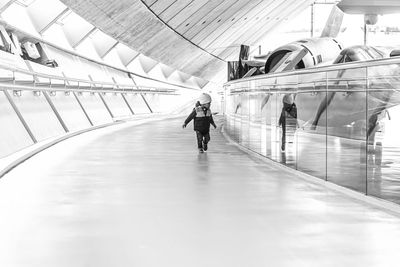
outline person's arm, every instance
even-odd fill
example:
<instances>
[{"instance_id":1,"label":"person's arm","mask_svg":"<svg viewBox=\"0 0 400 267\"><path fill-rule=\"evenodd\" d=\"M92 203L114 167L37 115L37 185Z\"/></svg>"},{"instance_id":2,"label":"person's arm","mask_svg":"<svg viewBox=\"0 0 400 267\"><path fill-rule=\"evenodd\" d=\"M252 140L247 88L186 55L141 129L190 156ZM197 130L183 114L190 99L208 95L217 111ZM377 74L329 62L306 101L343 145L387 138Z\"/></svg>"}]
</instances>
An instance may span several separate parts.
<instances>
[{"instance_id":1,"label":"person's arm","mask_svg":"<svg viewBox=\"0 0 400 267\"><path fill-rule=\"evenodd\" d=\"M283 125L284 121L285 117L284 119L285 114L284 116L285 110L284 112L283 108L279 119L279 126Z\"/></svg>"},{"instance_id":2,"label":"person's arm","mask_svg":"<svg viewBox=\"0 0 400 267\"><path fill-rule=\"evenodd\" d=\"M192 113L189 115L182 126L184 128L186 127L189 122L190 124L190 122L196 115L196 111L197 110L193 109Z\"/></svg>"},{"instance_id":3,"label":"person's arm","mask_svg":"<svg viewBox=\"0 0 400 267\"><path fill-rule=\"evenodd\" d=\"M212 114L210 117L210 124L213 125L213 126L216 130L217 127L213 119Z\"/></svg>"}]
</instances>

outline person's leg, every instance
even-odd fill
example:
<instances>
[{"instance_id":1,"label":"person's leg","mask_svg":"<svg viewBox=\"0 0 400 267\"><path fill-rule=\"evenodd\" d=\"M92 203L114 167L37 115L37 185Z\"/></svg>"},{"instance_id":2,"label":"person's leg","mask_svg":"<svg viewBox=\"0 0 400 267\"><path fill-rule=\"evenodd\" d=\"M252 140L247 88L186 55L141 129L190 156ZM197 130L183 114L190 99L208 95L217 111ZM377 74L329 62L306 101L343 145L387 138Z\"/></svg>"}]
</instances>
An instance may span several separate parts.
<instances>
[{"instance_id":1,"label":"person's leg","mask_svg":"<svg viewBox=\"0 0 400 267\"><path fill-rule=\"evenodd\" d=\"M282 139L281 150L284 151L285 151L286 135L286 126L284 123L282 126Z\"/></svg>"},{"instance_id":2,"label":"person's leg","mask_svg":"<svg viewBox=\"0 0 400 267\"><path fill-rule=\"evenodd\" d=\"M206 152L208 148L208 145L207 145L210 140L210 136L209 132L205 134L204 133L203 148Z\"/></svg>"},{"instance_id":3,"label":"person's leg","mask_svg":"<svg viewBox=\"0 0 400 267\"><path fill-rule=\"evenodd\" d=\"M196 135L197 139L198 149L202 151L199 152L202 152L203 148L203 134L198 131L196 131Z\"/></svg>"}]
</instances>

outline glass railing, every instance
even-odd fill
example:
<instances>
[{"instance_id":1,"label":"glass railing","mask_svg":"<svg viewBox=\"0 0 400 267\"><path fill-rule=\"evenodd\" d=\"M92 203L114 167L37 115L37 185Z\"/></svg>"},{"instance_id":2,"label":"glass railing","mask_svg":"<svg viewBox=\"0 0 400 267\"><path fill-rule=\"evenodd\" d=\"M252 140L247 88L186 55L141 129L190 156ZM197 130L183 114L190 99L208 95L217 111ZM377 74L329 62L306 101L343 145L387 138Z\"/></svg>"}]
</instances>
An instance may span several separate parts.
<instances>
[{"instance_id":1,"label":"glass railing","mask_svg":"<svg viewBox=\"0 0 400 267\"><path fill-rule=\"evenodd\" d=\"M129 84L123 84L92 80L88 80L52 75L30 71L20 68L0 64L0 85L7 87L15 86L19 88L24 87L29 88L33 87L46 90L50 88L57 89L95 90L98 91L110 92L108 91L117 92L151 93L159 93L172 94L178 91L175 89L159 87L153 87L138 85L133 83Z\"/></svg>"},{"instance_id":2,"label":"glass railing","mask_svg":"<svg viewBox=\"0 0 400 267\"><path fill-rule=\"evenodd\" d=\"M225 128L230 137L242 145L266 157L308 174L360 192L400 204L400 59L393 58L381 60L337 65L254 77L225 83Z\"/></svg>"},{"instance_id":3,"label":"glass railing","mask_svg":"<svg viewBox=\"0 0 400 267\"><path fill-rule=\"evenodd\" d=\"M0 123L1 127L0 136L0 160L36 143L60 137L70 133L83 131L110 124L123 119L130 119L138 115L143 115L152 113L156 116L174 108L179 101L175 98L183 98L180 93L174 89L149 87L131 84L108 83L57 76L34 72L7 66L0 65Z\"/></svg>"}]
</instances>

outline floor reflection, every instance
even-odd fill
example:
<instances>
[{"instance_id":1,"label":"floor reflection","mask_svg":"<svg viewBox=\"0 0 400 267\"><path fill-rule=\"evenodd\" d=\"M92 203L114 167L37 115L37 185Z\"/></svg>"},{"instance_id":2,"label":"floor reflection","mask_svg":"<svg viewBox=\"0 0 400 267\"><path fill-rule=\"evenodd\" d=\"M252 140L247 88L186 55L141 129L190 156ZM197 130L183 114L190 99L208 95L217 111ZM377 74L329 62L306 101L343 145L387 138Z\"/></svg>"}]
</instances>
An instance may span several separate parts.
<instances>
[{"instance_id":1,"label":"floor reflection","mask_svg":"<svg viewBox=\"0 0 400 267\"><path fill-rule=\"evenodd\" d=\"M374 196L398 203L400 204L400 157L400 147L386 147L380 142L366 148L365 141L318 134L302 131L297 131L293 139L287 143L287 148L283 151L279 148L280 142L273 139L271 134L264 135L268 140L262 140L261 126L254 125L250 126L249 137L245 136L247 147L259 153L268 149L269 158L291 167L319 178L324 179L348 188ZM242 138L239 133L243 131L236 123L234 129L236 140L241 141Z\"/></svg>"}]
</instances>

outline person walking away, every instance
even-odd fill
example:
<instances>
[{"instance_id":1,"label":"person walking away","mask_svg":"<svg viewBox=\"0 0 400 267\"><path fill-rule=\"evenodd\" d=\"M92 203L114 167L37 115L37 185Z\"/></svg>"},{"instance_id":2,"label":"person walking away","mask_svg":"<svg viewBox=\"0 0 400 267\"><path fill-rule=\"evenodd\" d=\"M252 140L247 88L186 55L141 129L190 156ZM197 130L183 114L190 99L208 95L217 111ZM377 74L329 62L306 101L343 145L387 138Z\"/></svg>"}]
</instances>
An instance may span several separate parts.
<instances>
[{"instance_id":1,"label":"person walking away","mask_svg":"<svg viewBox=\"0 0 400 267\"><path fill-rule=\"evenodd\" d=\"M212 99L210 95L203 93L200 97L198 102L197 102L195 107L191 113L187 118L182 126L184 129L189 124L191 120L194 120L194 130L196 133L197 143L199 152L202 153L208 149L208 143L210 140L210 133L209 135L210 125L213 125L214 128L218 128L214 122L210 108Z\"/></svg>"},{"instance_id":2,"label":"person walking away","mask_svg":"<svg viewBox=\"0 0 400 267\"><path fill-rule=\"evenodd\" d=\"M279 126L282 126L282 131L281 150L283 153L286 149L286 138L288 133L290 135L288 136L293 136L298 126L297 117L297 108L295 102L294 104L293 96L290 94L286 94L283 98L283 106L281 114L279 120Z\"/></svg>"}]
</instances>

